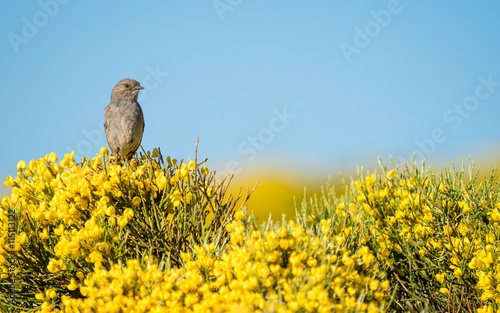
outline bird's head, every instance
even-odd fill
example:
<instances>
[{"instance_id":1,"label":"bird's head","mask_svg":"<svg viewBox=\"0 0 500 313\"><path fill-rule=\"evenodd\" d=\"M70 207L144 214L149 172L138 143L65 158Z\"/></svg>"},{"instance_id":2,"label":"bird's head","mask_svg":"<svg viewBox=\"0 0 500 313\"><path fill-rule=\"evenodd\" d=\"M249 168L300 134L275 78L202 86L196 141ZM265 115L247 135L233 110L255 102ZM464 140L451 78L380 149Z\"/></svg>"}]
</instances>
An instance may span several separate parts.
<instances>
[{"instance_id":1,"label":"bird's head","mask_svg":"<svg viewBox=\"0 0 500 313\"><path fill-rule=\"evenodd\" d=\"M138 94L140 90L144 89L140 84L140 83L135 80L128 78L127 78L118 82L115 86L112 91L111 99L132 99L137 100Z\"/></svg>"}]
</instances>

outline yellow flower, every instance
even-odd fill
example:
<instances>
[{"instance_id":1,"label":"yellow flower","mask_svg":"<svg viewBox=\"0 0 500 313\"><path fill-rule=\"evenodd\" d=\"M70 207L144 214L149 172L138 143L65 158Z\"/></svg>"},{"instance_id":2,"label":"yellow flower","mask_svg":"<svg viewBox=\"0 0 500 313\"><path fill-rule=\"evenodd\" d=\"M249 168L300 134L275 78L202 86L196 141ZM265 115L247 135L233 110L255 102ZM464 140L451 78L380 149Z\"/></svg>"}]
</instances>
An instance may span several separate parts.
<instances>
[{"instance_id":1,"label":"yellow flower","mask_svg":"<svg viewBox=\"0 0 500 313\"><path fill-rule=\"evenodd\" d=\"M70 283L71 284L68 284L67 288L72 291L75 290L79 287L79 285L75 279L76 278L71 278Z\"/></svg>"},{"instance_id":2,"label":"yellow flower","mask_svg":"<svg viewBox=\"0 0 500 313\"><path fill-rule=\"evenodd\" d=\"M47 267L47 269L52 273L56 273L58 270L57 265L56 267L55 261L54 263L51 259Z\"/></svg>"},{"instance_id":3,"label":"yellow flower","mask_svg":"<svg viewBox=\"0 0 500 313\"><path fill-rule=\"evenodd\" d=\"M345 289L338 286L335 286L334 289L335 294L340 298L344 295Z\"/></svg>"},{"instance_id":4,"label":"yellow flower","mask_svg":"<svg viewBox=\"0 0 500 313\"><path fill-rule=\"evenodd\" d=\"M39 233L40 238L46 240L44 239L49 239L50 237L46 228L45 227L41 233Z\"/></svg>"},{"instance_id":5,"label":"yellow flower","mask_svg":"<svg viewBox=\"0 0 500 313\"><path fill-rule=\"evenodd\" d=\"M123 227L127 225L128 221L128 220L125 216L122 216L118 217L118 218L117 222L120 227Z\"/></svg>"},{"instance_id":6,"label":"yellow flower","mask_svg":"<svg viewBox=\"0 0 500 313\"><path fill-rule=\"evenodd\" d=\"M369 285L369 288L374 291L378 289L380 286L380 282L377 280L372 280Z\"/></svg>"},{"instance_id":7,"label":"yellow flower","mask_svg":"<svg viewBox=\"0 0 500 313\"><path fill-rule=\"evenodd\" d=\"M355 204L354 203L350 203L348 207L350 209L348 210L354 213L357 212L357 208ZM365 200L364 195L359 195L357 200L361 202Z\"/></svg>"},{"instance_id":8,"label":"yellow flower","mask_svg":"<svg viewBox=\"0 0 500 313\"><path fill-rule=\"evenodd\" d=\"M494 311L493 306L489 305L486 305L482 307L477 309L477 313L494 313Z\"/></svg>"},{"instance_id":9,"label":"yellow flower","mask_svg":"<svg viewBox=\"0 0 500 313\"><path fill-rule=\"evenodd\" d=\"M123 214L123 216L130 220L134 215L134 211L132 209L129 208L125 209L125 210Z\"/></svg>"},{"instance_id":10,"label":"yellow flower","mask_svg":"<svg viewBox=\"0 0 500 313\"><path fill-rule=\"evenodd\" d=\"M185 163L182 163L178 172L180 176L180 177L187 178L189 177L189 170Z\"/></svg>"},{"instance_id":11,"label":"yellow flower","mask_svg":"<svg viewBox=\"0 0 500 313\"><path fill-rule=\"evenodd\" d=\"M458 201L459 208L460 207L463 211L465 213L470 213L472 211L468 204L468 203L462 201Z\"/></svg>"},{"instance_id":12,"label":"yellow flower","mask_svg":"<svg viewBox=\"0 0 500 313\"><path fill-rule=\"evenodd\" d=\"M108 206L110 207L107 207L106 211L106 215L111 216L113 216L115 213L115 208L112 206Z\"/></svg>"},{"instance_id":13,"label":"yellow flower","mask_svg":"<svg viewBox=\"0 0 500 313\"><path fill-rule=\"evenodd\" d=\"M278 231L278 236L281 238L287 237L288 233L287 234L287 229L283 227L281 227Z\"/></svg>"},{"instance_id":14,"label":"yellow flower","mask_svg":"<svg viewBox=\"0 0 500 313\"><path fill-rule=\"evenodd\" d=\"M390 288L390 282L389 280L385 280L381 285L381 288L385 291L389 290Z\"/></svg>"},{"instance_id":15,"label":"yellow flower","mask_svg":"<svg viewBox=\"0 0 500 313\"><path fill-rule=\"evenodd\" d=\"M181 193L177 188L169 197L174 207L178 207L181 203L182 198Z\"/></svg>"},{"instance_id":16,"label":"yellow flower","mask_svg":"<svg viewBox=\"0 0 500 313\"><path fill-rule=\"evenodd\" d=\"M394 170L392 170L387 173L387 177L391 179L394 179L397 175L397 171L393 169Z\"/></svg>"},{"instance_id":17,"label":"yellow flower","mask_svg":"<svg viewBox=\"0 0 500 313\"><path fill-rule=\"evenodd\" d=\"M35 294L35 297L36 299L41 301L45 299L44 294L42 293L39 293Z\"/></svg>"},{"instance_id":18,"label":"yellow flower","mask_svg":"<svg viewBox=\"0 0 500 313\"><path fill-rule=\"evenodd\" d=\"M188 192L186 195L186 202L187 204L191 204L192 199L193 197L191 192Z\"/></svg>"},{"instance_id":19,"label":"yellow flower","mask_svg":"<svg viewBox=\"0 0 500 313\"><path fill-rule=\"evenodd\" d=\"M245 218L245 214L244 212L240 210L241 211L237 211L235 214L235 219L238 220L243 220Z\"/></svg>"},{"instance_id":20,"label":"yellow flower","mask_svg":"<svg viewBox=\"0 0 500 313\"><path fill-rule=\"evenodd\" d=\"M281 239L279 242L279 246L280 246L282 250L286 250L291 246L289 241L285 239Z\"/></svg>"},{"instance_id":21,"label":"yellow flower","mask_svg":"<svg viewBox=\"0 0 500 313\"><path fill-rule=\"evenodd\" d=\"M27 239L28 239L26 234L27 233L23 232L22 233L16 236L15 242L21 244L19 245L24 245L22 244L26 243Z\"/></svg>"},{"instance_id":22,"label":"yellow flower","mask_svg":"<svg viewBox=\"0 0 500 313\"><path fill-rule=\"evenodd\" d=\"M196 164L194 160L190 160L192 161L189 161L188 166L189 171L194 171L196 167Z\"/></svg>"},{"instance_id":23,"label":"yellow flower","mask_svg":"<svg viewBox=\"0 0 500 313\"><path fill-rule=\"evenodd\" d=\"M486 273L480 271L478 274L479 280L477 284L478 286L484 288L482 289L487 289L491 287L492 283L491 284L491 280Z\"/></svg>"},{"instance_id":24,"label":"yellow flower","mask_svg":"<svg viewBox=\"0 0 500 313\"><path fill-rule=\"evenodd\" d=\"M51 299L57 296L57 294L55 290L51 288L52 289L48 289L46 292L46 294L47 298Z\"/></svg>"},{"instance_id":25,"label":"yellow flower","mask_svg":"<svg viewBox=\"0 0 500 313\"><path fill-rule=\"evenodd\" d=\"M373 264L371 263L375 262L375 258L373 254L369 253L366 254L362 256L363 263L367 264L368 265Z\"/></svg>"},{"instance_id":26,"label":"yellow flower","mask_svg":"<svg viewBox=\"0 0 500 313\"><path fill-rule=\"evenodd\" d=\"M22 160L18 162L17 167L18 170L22 170L26 169L26 162Z\"/></svg>"},{"instance_id":27,"label":"yellow flower","mask_svg":"<svg viewBox=\"0 0 500 313\"><path fill-rule=\"evenodd\" d=\"M53 152L52 152L48 155L47 160L50 163L54 163L58 161L57 155Z\"/></svg>"},{"instance_id":28,"label":"yellow flower","mask_svg":"<svg viewBox=\"0 0 500 313\"><path fill-rule=\"evenodd\" d=\"M445 187L443 183L440 183L438 187L439 191L442 193L444 193L445 189Z\"/></svg>"},{"instance_id":29,"label":"yellow flower","mask_svg":"<svg viewBox=\"0 0 500 313\"><path fill-rule=\"evenodd\" d=\"M443 274L436 274L436 279L441 283L443 283L444 279L446 275L446 273L441 273Z\"/></svg>"},{"instance_id":30,"label":"yellow flower","mask_svg":"<svg viewBox=\"0 0 500 313\"><path fill-rule=\"evenodd\" d=\"M276 262L280 254L279 251L276 250L276 251L269 253L266 257L266 261L270 263L272 263Z\"/></svg>"},{"instance_id":31,"label":"yellow flower","mask_svg":"<svg viewBox=\"0 0 500 313\"><path fill-rule=\"evenodd\" d=\"M138 207L141 203L142 201L140 197L139 196L135 196L132 200L132 204L136 207Z\"/></svg>"},{"instance_id":32,"label":"yellow flower","mask_svg":"<svg viewBox=\"0 0 500 313\"><path fill-rule=\"evenodd\" d=\"M81 271L78 271L76 274L79 279L82 280L86 277L85 276Z\"/></svg>"},{"instance_id":33,"label":"yellow flower","mask_svg":"<svg viewBox=\"0 0 500 313\"><path fill-rule=\"evenodd\" d=\"M454 271L453 275L458 278L460 278L463 274L462 270L460 268L456 268Z\"/></svg>"},{"instance_id":34,"label":"yellow flower","mask_svg":"<svg viewBox=\"0 0 500 313\"><path fill-rule=\"evenodd\" d=\"M350 267L354 265L355 264L355 260L349 256L349 251L346 252L345 251L342 257L342 262L345 266Z\"/></svg>"},{"instance_id":35,"label":"yellow flower","mask_svg":"<svg viewBox=\"0 0 500 313\"><path fill-rule=\"evenodd\" d=\"M370 251L368 247L366 246L362 246L358 251L359 256L363 256L369 253Z\"/></svg>"},{"instance_id":36,"label":"yellow flower","mask_svg":"<svg viewBox=\"0 0 500 313\"><path fill-rule=\"evenodd\" d=\"M207 167L202 167L201 170L201 174L205 176L208 175L209 171Z\"/></svg>"},{"instance_id":37,"label":"yellow flower","mask_svg":"<svg viewBox=\"0 0 500 313\"><path fill-rule=\"evenodd\" d=\"M309 258L308 262L307 260L307 265L309 268L313 268L316 267L317 263L318 264L317 260L313 258Z\"/></svg>"},{"instance_id":38,"label":"yellow flower","mask_svg":"<svg viewBox=\"0 0 500 313\"><path fill-rule=\"evenodd\" d=\"M180 255L181 259L185 262L187 262L191 260L191 254L183 252Z\"/></svg>"},{"instance_id":39,"label":"yellow flower","mask_svg":"<svg viewBox=\"0 0 500 313\"><path fill-rule=\"evenodd\" d=\"M98 251L94 251L87 257L89 257L89 261L93 263L97 263L102 262L102 254Z\"/></svg>"},{"instance_id":40,"label":"yellow flower","mask_svg":"<svg viewBox=\"0 0 500 313\"><path fill-rule=\"evenodd\" d=\"M28 168L29 166L29 168L32 172L35 171L35 170L37 166L37 162L35 160L31 160L29 163Z\"/></svg>"},{"instance_id":41,"label":"yellow flower","mask_svg":"<svg viewBox=\"0 0 500 313\"><path fill-rule=\"evenodd\" d=\"M496 293L495 290L485 290L483 294L482 294L480 299L484 301L488 300L494 297Z\"/></svg>"},{"instance_id":42,"label":"yellow flower","mask_svg":"<svg viewBox=\"0 0 500 313\"><path fill-rule=\"evenodd\" d=\"M490 212L490 215L493 221L500 221L500 211L496 208Z\"/></svg>"},{"instance_id":43,"label":"yellow flower","mask_svg":"<svg viewBox=\"0 0 500 313\"><path fill-rule=\"evenodd\" d=\"M109 156L109 151L107 147L102 147L100 150L101 155L105 158L108 158Z\"/></svg>"},{"instance_id":44,"label":"yellow flower","mask_svg":"<svg viewBox=\"0 0 500 313\"><path fill-rule=\"evenodd\" d=\"M389 223L391 226L395 224L397 221L396 217L394 216L390 216L389 219Z\"/></svg>"},{"instance_id":45,"label":"yellow flower","mask_svg":"<svg viewBox=\"0 0 500 313\"><path fill-rule=\"evenodd\" d=\"M440 287L439 291L444 294L449 294L449 292L448 288L443 288L445 287L441 288Z\"/></svg>"},{"instance_id":46,"label":"yellow flower","mask_svg":"<svg viewBox=\"0 0 500 313\"><path fill-rule=\"evenodd\" d=\"M471 261L468 263L468 267L472 269L474 269L480 266L481 264L480 259L477 257L473 257Z\"/></svg>"},{"instance_id":47,"label":"yellow flower","mask_svg":"<svg viewBox=\"0 0 500 313\"><path fill-rule=\"evenodd\" d=\"M65 229L64 224L61 223L58 227L59 228L54 229L54 233L59 236L63 236L64 235L64 231Z\"/></svg>"},{"instance_id":48,"label":"yellow flower","mask_svg":"<svg viewBox=\"0 0 500 313\"><path fill-rule=\"evenodd\" d=\"M11 175L9 175L6 180L3 184L8 187L12 187L15 186L15 182Z\"/></svg>"}]
</instances>

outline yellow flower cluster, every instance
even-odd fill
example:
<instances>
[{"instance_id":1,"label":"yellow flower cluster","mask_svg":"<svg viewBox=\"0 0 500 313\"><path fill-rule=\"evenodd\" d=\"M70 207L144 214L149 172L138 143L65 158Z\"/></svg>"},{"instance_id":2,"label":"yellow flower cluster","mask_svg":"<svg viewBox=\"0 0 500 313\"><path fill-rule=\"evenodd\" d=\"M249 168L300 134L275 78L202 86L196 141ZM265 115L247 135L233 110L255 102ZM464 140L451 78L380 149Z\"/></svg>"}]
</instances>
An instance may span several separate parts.
<instances>
[{"instance_id":1,"label":"yellow flower cluster","mask_svg":"<svg viewBox=\"0 0 500 313\"><path fill-rule=\"evenodd\" d=\"M31 161L27 167L24 161L19 161L17 178L8 177L4 184L13 188L11 196L2 198L2 220L7 223L7 213L5 208L17 208L22 211L21 222L31 224L28 235L44 240L55 239L56 243L54 248L55 256L48 265L49 272L56 273L67 269L66 263L82 257L88 262L101 264L103 257L109 256L111 244L116 241L119 228L124 227L134 215L134 210L141 202L158 198L158 192L164 190L169 179L155 161L150 167L146 164L127 167L106 164L100 155L78 166L73 159L73 155L67 154L59 163L56 155L52 153L44 158ZM5 239L8 233L5 222L0 239L0 261L4 253ZM122 186L136 187L137 191L132 199L128 198L127 191ZM23 232L18 241L21 246L27 241ZM6 273L6 269L3 265L1 273ZM119 210L114 206L120 206Z\"/></svg>"},{"instance_id":2,"label":"yellow flower cluster","mask_svg":"<svg viewBox=\"0 0 500 313\"><path fill-rule=\"evenodd\" d=\"M239 210L234 221L227 227L231 234L230 244L226 252L220 257L215 257L213 244L197 247L194 254L183 253L184 267L162 271L155 262L150 262L144 271L137 260L129 260L125 266L114 265L111 270L98 269L87 275L80 289L83 299L62 296L63 310L55 309L46 301L40 313L57 312L207 312L333 312L382 312L390 285L388 280L383 280L384 274L377 271L372 251L363 245L355 253L331 243L330 221L323 221L325 231L315 236L292 221L273 231L264 231L253 228L243 221L245 215ZM50 296L46 292L39 297L48 300Z\"/></svg>"},{"instance_id":3,"label":"yellow flower cluster","mask_svg":"<svg viewBox=\"0 0 500 313\"><path fill-rule=\"evenodd\" d=\"M278 224L268 223L258 225L241 211L233 212L235 202L222 202L227 197L213 184L207 168L199 168L195 161L177 164L176 160L146 157L122 166L110 163L104 147L96 157L77 163L69 153L60 162L54 153L37 160L17 163L18 177L8 177L3 184L13 188L10 196L0 200L0 310L8 301L1 294L8 294L9 269L15 268L19 292L28 295L22 306L42 312L363 312L408 311L449 311L456 308L483 313L500 311L500 245L497 240L500 232L500 192L494 177L481 183L464 182L463 171L446 170L442 173L413 169L360 176L342 197L337 197L332 187L325 188L322 195L303 202L295 220ZM15 258L18 267L10 267ZM11 223L14 215L18 223Z\"/></svg>"},{"instance_id":4,"label":"yellow flower cluster","mask_svg":"<svg viewBox=\"0 0 500 313\"><path fill-rule=\"evenodd\" d=\"M377 262L386 265L385 269L400 291L394 295L400 304L408 304L405 298L417 298L423 299L432 297L436 308L446 308L451 299L463 298L458 303L472 305L477 308L484 301L493 301L495 310L500 308L500 246L497 242L500 218L498 192L492 188L493 180L480 188L471 183L467 184L449 172L440 175L434 172L423 175L406 171L400 176L393 170L380 177L373 174L355 181L350 196L337 201L329 215L347 225L353 225L353 230L363 233L363 228L369 230L362 235L367 245L377 252ZM423 283L435 288L407 288ZM340 242L345 242L344 237L335 238ZM479 312L487 312L488 304L484 310Z\"/></svg>"},{"instance_id":5,"label":"yellow flower cluster","mask_svg":"<svg viewBox=\"0 0 500 313\"><path fill-rule=\"evenodd\" d=\"M136 254L137 246L126 242L143 242L145 246L158 246L149 238L143 239L141 231L162 230L160 242L169 236L169 220L177 207L189 205L200 181L203 191L211 190L207 181L208 170L204 167L196 173L197 167L194 161L177 165L177 161L167 158L168 166L157 160L147 158L134 160L130 164L116 165L109 161L107 148L103 148L95 158L83 160L80 164L74 161L73 154L67 154L60 162L54 153L28 163L19 161L17 178L8 176L3 185L13 188L10 196L3 197L0 202L0 280L9 279L9 267L14 266L16 277L31 279L40 271L46 274L45 280L38 283L42 285L53 280L58 282L58 288L47 297L55 301L68 290L76 290L83 283L84 273L88 273L93 267L100 268ZM25 284L26 292L38 291L36 299L40 300L43 294L36 285ZM150 222L150 214L161 221L155 224ZM14 235L15 245L9 241L9 235ZM35 271L32 266L44 266ZM192 178L198 175L197 183ZM8 225L17 225L14 229Z\"/></svg>"}]
</instances>

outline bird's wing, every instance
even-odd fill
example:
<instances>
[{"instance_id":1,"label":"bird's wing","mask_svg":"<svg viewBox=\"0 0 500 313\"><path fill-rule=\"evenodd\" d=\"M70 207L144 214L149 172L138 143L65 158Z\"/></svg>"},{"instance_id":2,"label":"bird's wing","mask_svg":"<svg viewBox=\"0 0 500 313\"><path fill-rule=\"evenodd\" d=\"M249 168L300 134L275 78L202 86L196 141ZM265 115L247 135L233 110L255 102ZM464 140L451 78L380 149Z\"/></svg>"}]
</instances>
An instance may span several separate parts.
<instances>
[{"instance_id":1,"label":"bird's wing","mask_svg":"<svg viewBox=\"0 0 500 313\"><path fill-rule=\"evenodd\" d=\"M142 130L141 134L145 133L144 132L145 126L145 122L143 112L141 107L139 105L140 113L140 117L142 121Z\"/></svg>"}]
</instances>

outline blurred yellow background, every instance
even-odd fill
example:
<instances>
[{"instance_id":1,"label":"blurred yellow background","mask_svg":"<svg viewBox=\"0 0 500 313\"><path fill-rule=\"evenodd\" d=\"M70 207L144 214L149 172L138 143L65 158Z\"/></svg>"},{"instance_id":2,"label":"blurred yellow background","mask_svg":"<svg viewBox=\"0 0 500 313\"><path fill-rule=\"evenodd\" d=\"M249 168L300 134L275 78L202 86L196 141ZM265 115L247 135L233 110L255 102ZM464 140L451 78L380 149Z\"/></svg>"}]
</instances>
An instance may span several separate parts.
<instances>
[{"instance_id":1,"label":"blurred yellow background","mask_svg":"<svg viewBox=\"0 0 500 313\"><path fill-rule=\"evenodd\" d=\"M298 171L294 172L293 169L287 168L267 167L263 167L257 167L235 176L231 182L229 189L230 194L237 194L241 187L243 196L257 184L257 187L251 195L247 204L248 213L253 212L258 219L259 223L268 220L270 214L273 221L281 221L284 213L286 216L285 220L289 220L295 216L295 210L294 201L299 209L304 196L304 189L306 189L308 199L316 193L321 193L321 186L326 184L328 180L328 175L321 177L308 176ZM340 181L338 174L337 177L331 177L337 189Z\"/></svg>"},{"instance_id":2,"label":"blurred yellow background","mask_svg":"<svg viewBox=\"0 0 500 313\"><path fill-rule=\"evenodd\" d=\"M316 194L321 195L321 187L326 185L330 177L338 197L344 192L340 177L340 174L348 186L353 179L357 179L357 165L354 160L351 167L345 166L340 171L326 170L324 175L314 174L295 169L290 166L259 165L247 169L233 178L229 188L231 194L236 195L241 190L243 196L257 184L256 188L250 197L247 206L248 213L254 212L259 222L268 221L270 213L273 221L282 221L282 214L286 215L285 221L295 217L295 202L299 210L304 197L304 190L306 190L306 196L308 200ZM498 152L491 154L482 154L474 160L474 170L479 172L476 183L480 184L484 179L488 179L491 175L492 170L496 168ZM459 170L462 166L462 159L458 157L455 161L426 163L426 168L433 167L439 172L454 165ZM382 169L374 162L366 166L362 166L364 174L376 171L379 175ZM464 157L463 161L465 168L464 175L466 182L469 178L469 159ZM387 170L392 169L392 165L387 163ZM500 176L497 172L496 177Z\"/></svg>"}]
</instances>

